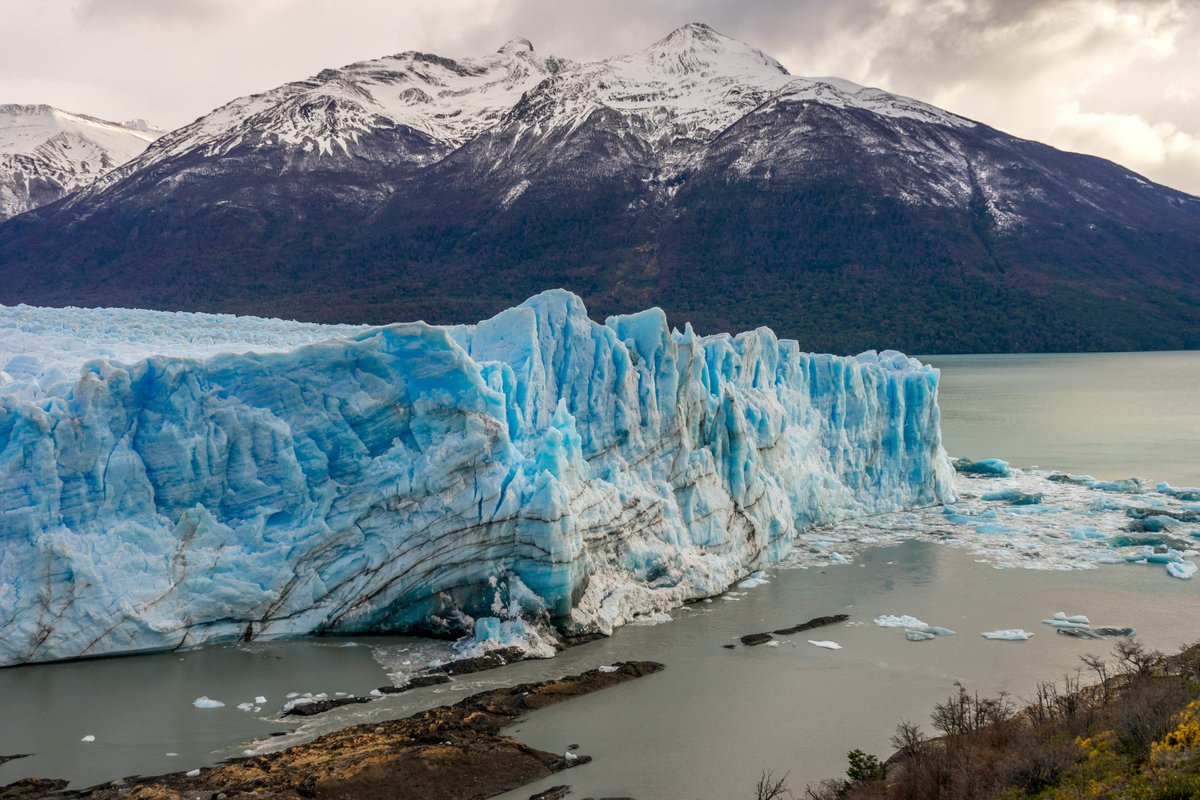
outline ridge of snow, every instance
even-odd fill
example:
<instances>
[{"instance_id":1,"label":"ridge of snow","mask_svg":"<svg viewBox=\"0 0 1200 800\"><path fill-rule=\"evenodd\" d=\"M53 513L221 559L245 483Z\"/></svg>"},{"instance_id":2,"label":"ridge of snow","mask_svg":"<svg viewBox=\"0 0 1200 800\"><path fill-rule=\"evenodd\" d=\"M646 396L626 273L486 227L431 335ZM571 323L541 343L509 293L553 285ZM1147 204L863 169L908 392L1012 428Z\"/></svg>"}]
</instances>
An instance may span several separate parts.
<instances>
[{"instance_id":1,"label":"ridge of snow","mask_svg":"<svg viewBox=\"0 0 1200 800\"><path fill-rule=\"evenodd\" d=\"M205 157L218 156L240 146L267 147L286 145L319 155L352 155L364 135L391 128L405 127L426 140L431 149L411 159L437 161L499 123L516 124L518 135L543 133L550 128L574 129L595 111L609 109L625 117L632 132L660 154L689 141L707 142L745 114L772 99L809 99L839 107L861 108L880 115L951 125L975 124L920 102L836 78L804 78L791 75L779 62L762 51L700 23L688 23L637 53L583 63L538 55L529 39L516 38L483 57L453 59L412 51L355 63L232 101L158 140L144 155L95 185L100 190L145 167L193 152ZM667 162L687 160L687 151L666 154Z\"/></svg>"},{"instance_id":2,"label":"ridge of snow","mask_svg":"<svg viewBox=\"0 0 1200 800\"><path fill-rule=\"evenodd\" d=\"M143 120L139 120L145 127L134 127L60 109L45 104L34 105L0 104L0 221L89 184L118 166L138 156L157 137L156 130Z\"/></svg>"}]
</instances>

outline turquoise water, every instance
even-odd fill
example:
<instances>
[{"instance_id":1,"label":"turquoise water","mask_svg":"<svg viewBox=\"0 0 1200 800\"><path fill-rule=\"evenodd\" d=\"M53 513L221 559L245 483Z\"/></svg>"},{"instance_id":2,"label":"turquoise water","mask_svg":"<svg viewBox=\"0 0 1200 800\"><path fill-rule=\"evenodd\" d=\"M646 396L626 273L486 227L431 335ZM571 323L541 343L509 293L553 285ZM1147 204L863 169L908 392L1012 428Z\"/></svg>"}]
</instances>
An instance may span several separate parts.
<instances>
[{"instance_id":1,"label":"turquoise water","mask_svg":"<svg viewBox=\"0 0 1200 800\"><path fill-rule=\"evenodd\" d=\"M921 356L922 360L942 369L939 397L945 446L952 455L974 458L999 457L1023 467L1038 466L1113 479L1135 476L1186 486L1200 486L1200 351L1149 353L1045 354Z\"/></svg>"}]
</instances>

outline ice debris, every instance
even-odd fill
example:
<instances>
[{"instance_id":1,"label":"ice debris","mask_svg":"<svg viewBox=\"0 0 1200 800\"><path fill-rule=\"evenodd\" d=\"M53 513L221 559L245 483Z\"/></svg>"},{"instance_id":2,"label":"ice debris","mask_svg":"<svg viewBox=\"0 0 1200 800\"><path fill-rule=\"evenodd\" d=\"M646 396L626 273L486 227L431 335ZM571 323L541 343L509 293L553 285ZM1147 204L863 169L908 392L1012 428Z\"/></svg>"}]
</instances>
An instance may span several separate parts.
<instances>
[{"instance_id":1,"label":"ice debris","mask_svg":"<svg viewBox=\"0 0 1200 800\"><path fill-rule=\"evenodd\" d=\"M875 624L882 627L896 627L918 629L929 627L927 623L919 619L909 615L882 615L874 620Z\"/></svg>"},{"instance_id":2,"label":"ice debris","mask_svg":"<svg viewBox=\"0 0 1200 800\"><path fill-rule=\"evenodd\" d=\"M200 696L193 701L192 705L197 708L206 709L212 709L224 707L226 703L207 697L209 696Z\"/></svg>"},{"instance_id":3,"label":"ice debris","mask_svg":"<svg viewBox=\"0 0 1200 800\"><path fill-rule=\"evenodd\" d=\"M164 312L0 307L0 367L13 379L0 388L0 516L4 521L0 582L0 665L236 640L252 625L253 638L421 629L515 640L528 632L490 610L491 598L477 591L491 577L517 577L542 603L551 624L574 631L608 632L632 618L717 593L783 556L816 525L953 500L953 474L940 442L936 371L891 350L850 358L808 354L764 328L733 336L672 330L660 308L593 322L578 297L555 289L473 326L438 327L412 322L373 329L309 326L248 318L222 318L219 330L208 317Z\"/></svg>"},{"instance_id":4,"label":"ice debris","mask_svg":"<svg viewBox=\"0 0 1200 800\"><path fill-rule=\"evenodd\" d=\"M86 742L88 743L95 742L96 738L93 734L89 734L81 737L81 742Z\"/></svg>"},{"instance_id":5,"label":"ice debris","mask_svg":"<svg viewBox=\"0 0 1200 800\"><path fill-rule=\"evenodd\" d=\"M1009 477L1012 473L1008 462L995 458L989 458L978 461L972 461L968 459L959 458L953 462L954 470L964 474L971 475Z\"/></svg>"},{"instance_id":6,"label":"ice debris","mask_svg":"<svg viewBox=\"0 0 1200 800\"><path fill-rule=\"evenodd\" d=\"M980 634L985 638L995 640L1022 641L1031 638L1035 634L1019 629L1003 629Z\"/></svg>"},{"instance_id":7,"label":"ice debris","mask_svg":"<svg viewBox=\"0 0 1200 800\"><path fill-rule=\"evenodd\" d=\"M1166 564L1166 569L1169 575L1176 578L1184 580L1188 580L1197 574L1198 567L1193 561L1177 561Z\"/></svg>"},{"instance_id":8,"label":"ice debris","mask_svg":"<svg viewBox=\"0 0 1200 800\"><path fill-rule=\"evenodd\" d=\"M808 640L808 643L821 648L833 650L838 650L843 649L841 645L835 642L827 640Z\"/></svg>"}]
</instances>

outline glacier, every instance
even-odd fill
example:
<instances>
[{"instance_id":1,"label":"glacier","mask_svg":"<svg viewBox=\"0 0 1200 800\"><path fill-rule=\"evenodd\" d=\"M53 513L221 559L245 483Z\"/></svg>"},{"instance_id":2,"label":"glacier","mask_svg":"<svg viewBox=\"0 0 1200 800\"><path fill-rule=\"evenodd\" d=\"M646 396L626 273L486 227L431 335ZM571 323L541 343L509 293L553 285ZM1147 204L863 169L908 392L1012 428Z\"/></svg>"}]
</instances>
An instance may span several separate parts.
<instances>
[{"instance_id":1,"label":"glacier","mask_svg":"<svg viewBox=\"0 0 1200 800\"><path fill-rule=\"evenodd\" d=\"M192 646L236 639L369 632L476 633L481 641L541 623L566 633L601 631L725 589L784 556L817 524L954 501L954 470L941 445L936 370L893 351L848 357L810 354L763 328L733 336L672 330L660 308L594 322L577 296L553 289L478 324L442 327L416 322L368 328L151 311L0 307L0 665Z\"/></svg>"}]
</instances>

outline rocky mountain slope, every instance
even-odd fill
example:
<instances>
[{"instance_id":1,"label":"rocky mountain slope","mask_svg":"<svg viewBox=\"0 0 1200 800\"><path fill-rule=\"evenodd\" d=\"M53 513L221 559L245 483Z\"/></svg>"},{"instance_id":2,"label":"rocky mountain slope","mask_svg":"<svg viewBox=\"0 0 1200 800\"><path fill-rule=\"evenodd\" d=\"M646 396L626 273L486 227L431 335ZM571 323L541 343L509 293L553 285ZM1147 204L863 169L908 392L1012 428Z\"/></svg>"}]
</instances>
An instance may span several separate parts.
<instances>
[{"instance_id":1,"label":"rocky mountain slope","mask_svg":"<svg viewBox=\"0 0 1200 800\"><path fill-rule=\"evenodd\" d=\"M514 40L487 57L456 60L411 52L336 69L228 104L153 144L143 155L59 203L0 225L0 302L136 306L276 315L324 322L457 321L480 318L544 288L564 286L583 296L597 316L648 304L662 305L674 325L690 320L705 333L768 324L806 349L848 352L889 345L917 352L1200 348L1200 199L1151 182L1115 164L1026 141L914 100L837 79L793 77L772 57L700 24L690 24L636 54L587 63L540 56L526 40Z\"/></svg>"},{"instance_id":2,"label":"rocky mountain slope","mask_svg":"<svg viewBox=\"0 0 1200 800\"><path fill-rule=\"evenodd\" d=\"M86 185L141 153L161 132L142 120L119 124L65 111L46 105L0 105L0 221L58 199Z\"/></svg>"}]
</instances>

